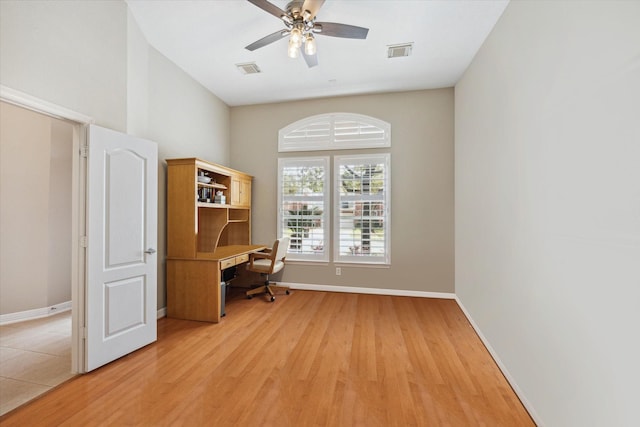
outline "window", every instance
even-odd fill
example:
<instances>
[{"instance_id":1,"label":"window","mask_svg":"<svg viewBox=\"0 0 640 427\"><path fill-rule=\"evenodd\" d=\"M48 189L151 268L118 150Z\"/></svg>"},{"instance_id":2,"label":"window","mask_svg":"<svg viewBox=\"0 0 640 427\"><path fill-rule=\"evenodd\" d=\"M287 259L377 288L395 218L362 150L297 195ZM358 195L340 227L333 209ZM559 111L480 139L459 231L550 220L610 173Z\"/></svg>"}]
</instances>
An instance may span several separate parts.
<instances>
[{"instance_id":1,"label":"window","mask_svg":"<svg viewBox=\"0 0 640 427\"><path fill-rule=\"evenodd\" d=\"M329 157L309 157L305 158L279 158L278 199L279 210L278 219L278 236L289 236L291 240L287 256L288 260L309 261L329 261L329 255L329 168Z\"/></svg>"},{"instance_id":2,"label":"window","mask_svg":"<svg viewBox=\"0 0 640 427\"><path fill-rule=\"evenodd\" d=\"M333 113L313 116L300 120L287 126L279 131L279 152L352 149L361 148L377 148L390 147L391 143L390 136L390 124L375 118L363 115L350 113Z\"/></svg>"},{"instance_id":3,"label":"window","mask_svg":"<svg viewBox=\"0 0 640 427\"><path fill-rule=\"evenodd\" d=\"M289 236L291 241L287 256L287 260L333 262L388 265L390 260L390 153L375 153L369 154L334 156L333 171L330 170L330 157L300 157L279 159L278 192L278 236ZM299 151L358 149L375 149L391 147L390 124L372 117L349 113L331 113L308 117L286 126L279 131L279 152ZM330 203L333 203L333 229L330 223Z\"/></svg>"},{"instance_id":4,"label":"window","mask_svg":"<svg viewBox=\"0 0 640 427\"><path fill-rule=\"evenodd\" d=\"M389 264L390 260L389 242L390 208L390 154L375 154L373 155L336 156L334 160L334 173L335 179L334 188L335 200L334 261L379 264Z\"/></svg>"}]
</instances>

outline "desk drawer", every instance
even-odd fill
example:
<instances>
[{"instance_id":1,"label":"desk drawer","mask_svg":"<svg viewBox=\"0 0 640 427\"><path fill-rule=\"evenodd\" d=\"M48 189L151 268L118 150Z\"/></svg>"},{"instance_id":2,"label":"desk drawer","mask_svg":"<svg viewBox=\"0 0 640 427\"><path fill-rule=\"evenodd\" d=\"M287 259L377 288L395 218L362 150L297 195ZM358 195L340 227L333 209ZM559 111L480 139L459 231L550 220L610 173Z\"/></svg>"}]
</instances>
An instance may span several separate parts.
<instances>
[{"instance_id":1,"label":"desk drawer","mask_svg":"<svg viewBox=\"0 0 640 427\"><path fill-rule=\"evenodd\" d=\"M220 269L223 270L248 261L249 260L249 256L248 254L245 254L221 260L220 261Z\"/></svg>"},{"instance_id":2,"label":"desk drawer","mask_svg":"<svg viewBox=\"0 0 640 427\"><path fill-rule=\"evenodd\" d=\"M227 258L229 259L224 259L220 261L220 269L223 270L233 266L236 265L235 258Z\"/></svg>"}]
</instances>

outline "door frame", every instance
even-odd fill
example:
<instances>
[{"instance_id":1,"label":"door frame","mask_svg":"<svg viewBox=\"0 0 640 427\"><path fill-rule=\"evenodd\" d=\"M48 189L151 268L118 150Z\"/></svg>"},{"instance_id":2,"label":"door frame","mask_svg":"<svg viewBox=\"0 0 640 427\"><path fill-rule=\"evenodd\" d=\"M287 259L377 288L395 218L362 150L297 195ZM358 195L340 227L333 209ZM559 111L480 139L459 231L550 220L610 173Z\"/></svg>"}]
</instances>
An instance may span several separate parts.
<instances>
[{"instance_id":1,"label":"door frame","mask_svg":"<svg viewBox=\"0 0 640 427\"><path fill-rule=\"evenodd\" d=\"M72 318L72 327L71 372L76 373L86 373L85 358L85 299L86 277L86 238L82 244L81 238L86 235L86 196L87 158L82 156L87 143L87 129L89 124L94 124L95 120L91 117L2 85L0 85L0 100L24 108L58 119L71 123L73 127L73 147L72 166L72 186L71 190L72 208L72 252L71 256Z\"/></svg>"}]
</instances>

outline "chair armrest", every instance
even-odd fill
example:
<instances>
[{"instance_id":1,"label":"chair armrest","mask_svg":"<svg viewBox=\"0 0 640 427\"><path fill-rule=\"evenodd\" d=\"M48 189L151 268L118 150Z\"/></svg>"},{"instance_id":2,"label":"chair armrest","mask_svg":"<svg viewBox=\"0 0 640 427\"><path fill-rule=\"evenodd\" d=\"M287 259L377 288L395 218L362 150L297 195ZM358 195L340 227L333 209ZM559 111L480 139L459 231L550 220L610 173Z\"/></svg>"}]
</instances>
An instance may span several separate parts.
<instances>
[{"instance_id":1,"label":"chair armrest","mask_svg":"<svg viewBox=\"0 0 640 427\"><path fill-rule=\"evenodd\" d=\"M250 254L250 259L267 259L271 258L272 254L271 253L261 252L255 252Z\"/></svg>"},{"instance_id":2,"label":"chair armrest","mask_svg":"<svg viewBox=\"0 0 640 427\"><path fill-rule=\"evenodd\" d=\"M270 259L272 262L272 267L275 260L271 260L271 259L274 254L269 250L269 252L261 251L263 252L254 252L249 254L249 263L248 268L251 269L253 268L254 260L259 259Z\"/></svg>"}]
</instances>

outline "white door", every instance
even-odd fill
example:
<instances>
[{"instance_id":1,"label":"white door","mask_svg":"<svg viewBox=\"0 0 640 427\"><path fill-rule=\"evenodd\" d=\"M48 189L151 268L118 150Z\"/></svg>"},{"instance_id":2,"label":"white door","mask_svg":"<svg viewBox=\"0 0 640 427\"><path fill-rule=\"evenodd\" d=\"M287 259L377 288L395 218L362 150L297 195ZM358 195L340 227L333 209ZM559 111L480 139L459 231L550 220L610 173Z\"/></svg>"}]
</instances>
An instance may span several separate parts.
<instances>
[{"instance_id":1,"label":"white door","mask_svg":"<svg viewBox=\"0 0 640 427\"><path fill-rule=\"evenodd\" d=\"M111 130L92 125L89 127L87 175L87 255L86 320L86 371L92 370L157 340L157 306L157 145L153 142L130 136Z\"/></svg>"}]
</instances>

